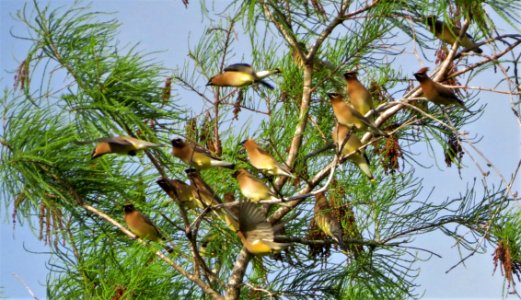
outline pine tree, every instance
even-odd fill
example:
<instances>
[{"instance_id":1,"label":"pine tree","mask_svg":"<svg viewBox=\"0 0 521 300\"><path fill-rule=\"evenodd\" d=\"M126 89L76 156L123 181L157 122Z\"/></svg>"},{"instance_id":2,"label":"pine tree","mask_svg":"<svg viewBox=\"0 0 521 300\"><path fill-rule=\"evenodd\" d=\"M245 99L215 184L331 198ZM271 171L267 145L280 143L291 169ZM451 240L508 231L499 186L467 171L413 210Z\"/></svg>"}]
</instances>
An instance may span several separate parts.
<instances>
[{"instance_id":1,"label":"pine tree","mask_svg":"<svg viewBox=\"0 0 521 300\"><path fill-rule=\"evenodd\" d=\"M463 154L480 151L462 128L480 118L486 107L479 102L484 88L471 87L476 74L501 70L509 90L490 90L498 95L504 92L515 98L520 94L517 70L521 34L498 34L491 13L516 26L521 6L515 1L426 1L276 1L232 1L224 14L213 13L203 1L206 31L188 55L186 65L174 71L165 68L150 55L117 44L118 21L79 5L52 10L33 1L34 13L25 9L17 15L30 31L32 47L18 69L14 87L5 91L2 99L4 126L1 141L2 200L15 208L13 215L23 219L39 218L40 238L48 242L52 251L51 278L48 283L48 298L153 299L239 299L290 298L392 299L417 297L418 261L431 257L431 251L410 246L414 238L435 231L453 238L458 247L471 254L484 252L485 246L495 247L493 262L503 273L510 290L515 291L514 281L520 274L520 212L510 204L519 198L512 189L518 170L499 186L471 178L459 196L442 201L422 196L423 182L414 170L423 167L412 149L417 145L443 150L446 164L463 170ZM246 168L272 188L280 200L266 202L268 222L285 226L274 238L290 247L272 255L254 256L245 249L235 230L221 216L235 212L243 198L231 170L216 167L198 171L213 192L210 196L214 202L232 202L192 208L178 202L178 192L165 192L157 182L177 179L189 184L185 163L172 155L170 145L175 137L190 140L240 168ZM355 70L371 96L374 108L365 117L386 134L352 128L349 134L359 137L363 146L356 151L369 157L373 181L333 145L331 133L336 121L327 93L347 94L343 73ZM233 63L237 36L249 39L254 70L278 68L281 72L266 78L274 90L255 83L242 87L205 87L209 79ZM401 65L404 53L412 53L431 65L430 78L454 88L466 107L437 105L424 99L419 83ZM239 142L252 137L261 147L289 168L296 178L263 175L251 166ZM127 136L166 146L148 148L131 155L108 154L92 160L90 154L99 138ZM122 208L129 202L154 222L165 241L140 239L126 227ZM450 46L437 40L428 20L431 15L449 25L455 37L473 33L484 55L455 43ZM325 193L329 205L320 208L342 227L343 246L320 230L314 218L315 195ZM192 92L193 100L206 104L205 114L195 115L180 99L179 88ZM520 104L512 99L512 111L519 120ZM472 159L490 164L485 156Z\"/></svg>"}]
</instances>

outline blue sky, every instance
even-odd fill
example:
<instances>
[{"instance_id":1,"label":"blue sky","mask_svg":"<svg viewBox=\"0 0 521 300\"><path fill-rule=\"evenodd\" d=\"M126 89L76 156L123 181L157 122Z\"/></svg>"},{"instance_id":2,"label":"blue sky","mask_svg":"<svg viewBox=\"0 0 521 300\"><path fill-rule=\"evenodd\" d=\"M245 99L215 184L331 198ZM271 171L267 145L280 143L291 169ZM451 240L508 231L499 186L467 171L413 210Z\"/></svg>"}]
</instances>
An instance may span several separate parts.
<instances>
[{"instance_id":1,"label":"blue sky","mask_svg":"<svg viewBox=\"0 0 521 300\"><path fill-rule=\"evenodd\" d=\"M189 39L193 46L203 31L199 3L193 0L186 10L180 0L148 1L93 1L93 10L115 12L114 17L122 23L118 38L122 44L140 43L138 48L146 52L161 51L154 55L169 68L181 68L187 58ZM491 254L494 249L489 249L489 253L472 257L467 263L446 274L445 271L458 262L459 258L451 240L438 233L432 233L416 239L415 244L444 255L442 259L434 258L427 262L418 264L422 271L417 283L425 290L425 298L458 298L462 297L483 298L500 298L503 282L499 270L492 276L493 267ZM46 247L42 241L38 241L28 225L18 222L14 231L10 216L12 212L1 206L0 215L1 224L0 257L0 295L10 299L30 297L24 285L11 274L16 273L36 294L41 299L45 297L45 281L47 274L46 263L49 256L27 252L46 252ZM479 104L488 104L485 113L479 121L463 128L471 133L483 135L483 140L477 145L485 156L491 159L495 166L507 177L513 172L520 157L520 130L510 109L507 96L482 92ZM28 42L14 39L9 32L23 36L26 31L22 24L13 20L12 16L23 6L24 1L16 0L0 0L0 84L2 88L11 87L13 83L13 72L24 57L29 46ZM431 187L437 187L431 199L443 200L447 197L456 196L465 191L466 184L475 177L480 178L480 174L466 154L463 162L469 167L463 170L463 181L455 168L448 169L435 167L428 169L418 168L417 175L424 177L425 191L430 191ZM431 63L423 62L412 54L395 63L401 63L404 74L411 74L418 69L418 65L423 64L433 67ZM495 74L477 77L470 85L492 88L500 77ZM414 148L414 152L425 151L419 160L427 165L432 165L427 149ZM194 97L183 90L177 90L188 106ZM248 39L245 37L233 46L237 48L244 44L244 49L249 49ZM62 5L71 1L50 1L55 6ZM498 183L497 177L493 173L488 180L493 183ZM247 62L248 54L236 49L238 57L245 56ZM198 113L202 107L197 104L193 109ZM485 53L491 53L490 47L485 47ZM520 186L518 180L515 190ZM500 27L505 25L498 21Z\"/></svg>"}]
</instances>

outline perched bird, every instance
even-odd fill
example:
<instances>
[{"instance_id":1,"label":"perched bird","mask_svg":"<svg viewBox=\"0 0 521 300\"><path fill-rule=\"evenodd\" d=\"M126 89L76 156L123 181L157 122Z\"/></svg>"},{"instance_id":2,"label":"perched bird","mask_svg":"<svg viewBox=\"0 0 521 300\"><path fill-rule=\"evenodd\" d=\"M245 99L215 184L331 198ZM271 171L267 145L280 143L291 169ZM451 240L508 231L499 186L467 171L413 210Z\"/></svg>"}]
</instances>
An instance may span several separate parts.
<instances>
[{"instance_id":1,"label":"perched bird","mask_svg":"<svg viewBox=\"0 0 521 300\"><path fill-rule=\"evenodd\" d=\"M295 176L291 174L291 172L287 166L283 164L278 162L268 153L260 148L255 141L251 139L248 139L241 142L247 153L250 162L256 169L265 171L269 174L275 176L277 175L290 177L295 178Z\"/></svg>"},{"instance_id":2,"label":"perched bird","mask_svg":"<svg viewBox=\"0 0 521 300\"><path fill-rule=\"evenodd\" d=\"M201 177L198 171L194 169L188 169L184 171L186 172L190 180L195 191L196 196L205 207L214 206L222 204L221 200L213 190ZM214 210L217 216L227 223L230 228L235 231L239 228L238 221L235 213L230 209L226 207L223 207L218 209Z\"/></svg>"},{"instance_id":3,"label":"perched bird","mask_svg":"<svg viewBox=\"0 0 521 300\"><path fill-rule=\"evenodd\" d=\"M239 169L232 175L237 179L239 186L241 192L243 196L254 202L257 202L261 200L278 200L273 191L268 188L262 181L255 177L245 169Z\"/></svg>"},{"instance_id":4,"label":"perched bird","mask_svg":"<svg viewBox=\"0 0 521 300\"><path fill-rule=\"evenodd\" d=\"M314 220L317 225L326 235L330 237L338 243L343 250L347 250L346 249L343 239L343 233L341 225L339 221L332 208L325 197L324 193L319 193L315 195L316 200L314 208Z\"/></svg>"},{"instance_id":5,"label":"perched bird","mask_svg":"<svg viewBox=\"0 0 521 300\"><path fill-rule=\"evenodd\" d=\"M196 190L191 186L178 179L170 180L172 179L164 179L162 178L156 181L156 182L173 200L177 202L182 206L189 209L199 208L203 208L203 205L197 196Z\"/></svg>"},{"instance_id":6,"label":"perched bird","mask_svg":"<svg viewBox=\"0 0 521 300\"><path fill-rule=\"evenodd\" d=\"M243 244L250 253L256 255L264 255L279 251L288 246L290 244L275 242L275 234L283 224L278 224L273 226L267 221L263 212L253 203L249 201L244 201L239 208L239 229L237 233Z\"/></svg>"},{"instance_id":7,"label":"perched bird","mask_svg":"<svg viewBox=\"0 0 521 300\"><path fill-rule=\"evenodd\" d=\"M457 105L463 108L468 111L464 104L462 100L459 99L451 88L446 87L439 83L433 81L427 74L428 68L424 67L417 71L414 75L416 79L420 82L421 88L423 92L423 96L428 100L436 104L441 105Z\"/></svg>"},{"instance_id":8,"label":"perched bird","mask_svg":"<svg viewBox=\"0 0 521 300\"><path fill-rule=\"evenodd\" d=\"M261 84L270 89L274 89L272 85L265 81L263 79L273 74L281 73L280 69L267 70L259 71L258 72L254 71L251 65L243 63L237 63L226 67L223 72L210 78L210 79L207 85L212 86L220 86L237 87L241 87L257 83Z\"/></svg>"},{"instance_id":9,"label":"perched bird","mask_svg":"<svg viewBox=\"0 0 521 300\"><path fill-rule=\"evenodd\" d=\"M437 38L446 43L450 44L454 44L460 33L461 29L460 27L443 22L438 20L436 16L429 16L425 18L425 19L429 28ZM469 34L465 33L461 39L459 40L459 44L464 47L471 50L476 53L480 54L483 52L481 48L477 47L476 43Z\"/></svg>"},{"instance_id":10,"label":"perched bird","mask_svg":"<svg viewBox=\"0 0 521 300\"><path fill-rule=\"evenodd\" d=\"M179 138L171 139L172 147L172 154L180 159L187 164L198 169L203 169L216 166L234 169L234 164L225 161L215 156L207 150L197 145Z\"/></svg>"},{"instance_id":11,"label":"perched bird","mask_svg":"<svg viewBox=\"0 0 521 300\"><path fill-rule=\"evenodd\" d=\"M122 154L126 154L134 157L137 153L137 151L144 150L148 148L162 147L164 145L152 143L142 140L127 136L115 136L117 137L101 138L96 140L97 143L91 155L91 159L94 159L103 155L111 153ZM87 142L77 142L82 144Z\"/></svg>"},{"instance_id":12,"label":"perched bird","mask_svg":"<svg viewBox=\"0 0 521 300\"><path fill-rule=\"evenodd\" d=\"M136 236L153 241L157 241L164 238L163 237L157 227L144 215L136 209L133 204L127 203L124 206L124 219L129 228Z\"/></svg>"},{"instance_id":13,"label":"perched bird","mask_svg":"<svg viewBox=\"0 0 521 300\"><path fill-rule=\"evenodd\" d=\"M205 207L210 206L214 206L223 202L220 199L210 186L202 179L198 171L194 169L187 169L185 171L192 184L192 188L195 192L197 198L199 198L201 202Z\"/></svg>"},{"instance_id":14,"label":"perched bird","mask_svg":"<svg viewBox=\"0 0 521 300\"><path fill-rule=\"evenodd\" d=\"M386 136L387 134L378 128L353 107L353 105L344 101L342 95L335 93L329 93L327 94L330 99L332 105L333 111L338 122L339 123L350 128L355 127L362 130L366 129L367 127L375 134Z\"/></svg>"},{"instance_id":15,"label":"perched bird","mask_svg":"<svg viewBox=\"0 0 521 300\"><path fill-rule=\"evenodd\" d=\"M360 114L364 116L373 108L373 104L371 99L371 95L364 85L358 80L356 71L345 72L344 77L346 81L347 92L349 100L354 107Z\"/></svg>"},{"instance_id":16,"label":"perched bird","mask_svg":"<svg viewBox=\"0 0 521 300\"><path fill-rule=\"evenodd\" d=\"M349 128L340 124L338 122L333 130L332 135L333 140L337 146L337 150L340 150L340 147L343 146L341 152L342 157L347 157L347 159L356 164L364 174L366 174L371 181L375 180L369 166L369 161L366 155L364 150L359 148L363 146L360 140L354 133L349 131Z\"/></svg>"}]
</instances>

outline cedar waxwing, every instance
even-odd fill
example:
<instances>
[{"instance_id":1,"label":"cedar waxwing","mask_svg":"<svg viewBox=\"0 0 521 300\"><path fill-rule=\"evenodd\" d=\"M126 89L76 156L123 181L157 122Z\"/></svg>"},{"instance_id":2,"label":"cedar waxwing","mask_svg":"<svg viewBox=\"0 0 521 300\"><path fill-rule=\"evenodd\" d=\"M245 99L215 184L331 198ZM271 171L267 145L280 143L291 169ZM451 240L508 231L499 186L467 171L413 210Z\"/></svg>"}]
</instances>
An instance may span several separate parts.
<instances>
[{"instance_id":1,"label":"cedar waxwing","mask_svg":"<svg viewBox=\"0 0 521 300\"><path fill-rule=\"evenodd\" d=\"M363 130L368 127L373 132L379 135L386 136L387 134L378 128L374 125L366 118L353 107L353 105L344 101L342 95L335 93L327 93L328 97L330 98L334 114L338 122L339 123L350 128L353 127Z\"/></svg>"},{"instance_id":2,"label":"cedar waxwing","mask_svg":"<svg viewBox=\"0 0 521 300\"><path fill-rule=\"evenodd\" d=\"M200 208L204 207L197 196L196 190L191 186L178 179L170 180L172 179L164 179L162 178L156 181L156 182L173 200L177 202L182 206L189 209Z\"/></svg>"},{"instance_id":3,"label":"cedar waxwing","mask_svg":"<svg viewBox=\"0 0 521 300\"><path fill-rule=\"evenodd\" d=\"M172 154L180 159L187 164L198 169L203 169L216 166L234 169L234 164L225 161L215 156L207 150L197 145L179 138L171 139L172 147Z\"/></svg>"},{"instance_id":4,"label":"cedar waxwing","mask_svg":"<svg viewBox=\"0 0 521 300\"><path fill-rule=\"evenodd\" d=\"M373 109L373 105L370 94L366 88L357 78L357 72L355 71L345 72L344 77L346 81L347 92L350 102L359 113L364 116L372 109Z\"/></svg>"},{"instance_id":5,"label":"cedar waxwing","mask_svg":"<svg viewBox=\"0 0 521 300\"><path fill-rule=\"evenodd\" d=\"M327 235L337 242L342 249L346 251L346 248L343 239L343 233L340 222L332 210L332 208L325 197L324 193L319 193L315 195L316 201L314 208L314 218L315 222L320 229Z\"/></svg>"},{"instance_id":6,"label":"cedar waxwing","mask_svg":"<svg viewBox=\"0 0 521 300\"><path fill-rule=\"evenodd\" d=\"M244 147L245 148L250 162L256 169L265 171L269 174L275 176L277 175L290 177L295 178L295 176L291 174L291 172L287 166L283 164L278 162L268 153L260 148L255 141L251 139L248 139L241 142Z\"/></svg>"},{"instance_id":7,"label":"cedar waxwing","mask_svg":"<svg viewBox=\"0 0 521 300\"><path fill-rule=\"evenodd\" d=\"M423 96L428 100L438 105L458 105L468 111L463 102L463 101L458 98L452 89L446 87L439 83L433 81L427 74L428 68L424 67L417 71L414 75L416 79L420 82L421 88L423 92Z\"/></svg>"},{"instance_id":8,"label":"cedar waxwing","mask_svg":"<svg viewBox=\"0 0 521 300\"><path fill-rule=\"evenodd\" d=\"M279 200L275 195L262 181L255 177L245 169L239 169L232 175L237 179L239 186L241 192L243 196L254 202L257 202L261 200Z\"/></svg>"},{"instance_id":9,"label":"cedar waxwing","mask_svg":"<svg viewBox=\"0 0 521 300\"><path fill-rule=\"evenodd\" d=\"M135 156L138 151L147 149L148 148L161 147L164 145L152 143L142 140L127 136L118 136L114 137L97 139L97 143L95 148L92 152L91 159L94 159L103 155L111 153L126 154L131 156Z\"/></svg>"},{"instance_id":10,"label":"cedar waxwing","mask_svg":"<svg viewBox=\"0 0 521 300\"><path fill-rule=\"evenodd\" d=\"M218 205L222 203L221 199L217 196L210 186L202 179L198 171L194 169L188 169L184 171L186 172L191 182L197 196L196 196L201 202L205 207ZM221 219L225 221L230 228L235 231L239 228L237 217L235 216L230 208L223 207L214 211Z\"/></svg>"},{"instance_id":11,"label":"cedar waxwing","mask_svg":"<svg viewBox=\"0 0 521 300\"><path fill-rule=\"evenodd\" d=\"M428 26L435 36L444 42L452 45L456 40L460 34L461 28L457 26L446 23L438 20L436 16L429 16L425 18ZM477 47L475 42L469 34L465 33L459 42L460 45L468 49L470 49L474 52L480 54L484 51L478 47Z\"/></svg>"},{"instance_id":12,"label":"cedar waxwing","mask_svg":"<svg viewBox=\"0 0 521 300\"><path fill-rule=\"evenodd\" d=\"M254 255L263 255L277 252L290 245L286 243L279 243L274 241L275 233L283 224L281 223L273 226L267 221L263 212L253 203L249 201L241 202L239 209L239 229L237 233L243 244L250 253Z\"/></svg>"},{"instance_id":13,"label":"cedar waxwing","mask_svg":"<svg viewBox=\"0 0 521 300\"><path fill-rule=\"evenodd\" d=\"M356 164L364 174L366 174L371 181L375 180L374 179L369 166L369 161L366 155L364 150L359 148L363 146L360 140L354 133L349 131L349 128L340 124L338 122L333 130L332 135L333 140L337 146L338 151L342 144L343 146L341 153L342 157L347 157L347 159ZM346 142L345 140L349 134L349 137Z\"/></svg>"},{"instance_id":14,"label":"cedar waxwing","mask_svg":"<svg viewBox=\"0 0 521 300\"><path fill-rule=\"evenodd\" d=\"M211 77L207 85L214 86L218 86L241 87L249 85L256 83L259 83L270 89L273 89L273 86L265 81L263 79L273 74L281 73L280 69L267 70L259 71L258 72L254 71L251 65L243 63L239 63L237 64L233 64L225 68L223 73Z\"/></svg>"},{"instance_id":15,"label":"cedar waxwing","mask_svg":"<svg viewBox=\"0 0 521 300\"><path fill-rule=\"evenodd\" d=\"M136 236L153 241L157 241L161 239L164 239L160 232L154 224L144 215L140 212L132 205L132 204L128 203L124 205L124 219L129 228Z\"/></svg>"}]
</instances>

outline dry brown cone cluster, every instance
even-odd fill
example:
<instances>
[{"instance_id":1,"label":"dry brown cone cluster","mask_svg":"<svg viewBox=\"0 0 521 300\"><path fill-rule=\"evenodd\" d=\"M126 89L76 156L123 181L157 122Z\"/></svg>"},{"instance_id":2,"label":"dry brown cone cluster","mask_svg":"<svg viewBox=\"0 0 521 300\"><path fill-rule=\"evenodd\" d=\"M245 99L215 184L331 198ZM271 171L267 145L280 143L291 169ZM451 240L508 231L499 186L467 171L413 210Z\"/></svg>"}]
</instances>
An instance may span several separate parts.
<instances>
[{"instance_id":1,"label":"dry brown cone cluster","mask_svg":"<svg viewBox=\"0 0 521 300\"><path fill-rule=\"evenodd\" d=\"M331 244L309 244L308 246L309 252L309 256L316 260L317 257L326 258L331 255ZM325 240L329 237L322 231L318 227L313 217L310 222L308 231L306 235L306 239L311 240Z\"/></svg>"},{"instance_id":2,"label":"dry brown cone cluster","mask_svg":"<svg viewBox=\"0 0 521 300\"><path fill-rule=\"evenodd\" d=\"M521 262L513 260L510 252L510 248L502 241L500 241L495 251L493 256L494 266L494 273L497 268L499 264L500 266L501 272L503 276L504 276L508 283L508 288L515 286L514 275L517 277L518 281L521 281Z\"/></svg>"},{"instance_id":3,"label":"dry brown cone cluster","mask_svg":"<svg viewBox=\"0 0 521 300\"><path fill-rule=\"evenodd\" d=\"M394 133L386 139L382 149L379 150L380 157L381 159L381 163L383 167L386 174L393 174L400 169L400 165L399 161L403 156L398 137Z\"/></svg>"},{"instance_id":4,"label":"dry brown cone cluster","mask_svg":"<svg viewBox=\"0 0 521 300\"><path fill-rule=\"evenodd\" d=\"M445 157L445 162L448 167L451 167L453 162L457 162L456 163L459 170L461 167L461 163L464 153L464 152L461 145L459 141L454 134L450 134L448 137L447 142L447 146L444 153Z\"/></svg>"},{"instance_id":5,"label":"dry brown cone cluster","mask_svg":"<svg viewBox=\"0 0 521 300\"><path fill-rule=\"evenodd\" d=\"M122 286L117 286L113 296L112 295L111 300L118 300L122 299L122 298L125 293L127 289L126 287Z\"/></svg>"},{"instance_id":6,"label":"dry brown cone cluster","mask_svg":"<svg viewBox=\"0 0 521 300\"><path fill-rule=\"evenodd\" d=\"M238 94L235 102L233 108L233 118L234 120L238 120L239 114L241 110L241 106L243 102L244 98L244 95L241 89Z\"/></svg>"},{"instance_id":7,"label":"dry brown cone cluster","mask_svg":"<svg viewBox=\"0 0 521 300\"><path fill-rule=\"evenodd\" d=\"M171 96L171 91L172 77L167 77L165 80L164 86L162 90L162 98L163 104L164 104L168 103Z\"/></svg>"},{"instance_id":8,"label":"dry brown cone cluster","mask_svg":"<svg viewBox=\"0 0 521 300\"><path fill-rule=\"evenodd\" d=\"M339 186L335 181L332 185L335 191L334 193L331 193L330 200L330 205L335 208L334 210L336 213L336 217L342 226L343 233L344 239L362 240L363 238L358 227L355 214L353 210L352 206L350 202L345 203L339 206L338 203L342 203L342 197L339 198L340 195L345 195L346 193L343 186ZM364 251L363 244L347 243L350 252L356 257Z\"/></svg>"},{"instance_id":9,"label":"dry brown cone cluster","mask_svg":"<svg viewBox=\"0 0 521 300\"><path fill-rule=\"evenodd\" d=\"M26 60L22 61L18 68L14 78L14 89L16 90L18 86L21 90L24 90L29 83L29 62L26 58Z\"/></svg>"}]
</instances>

